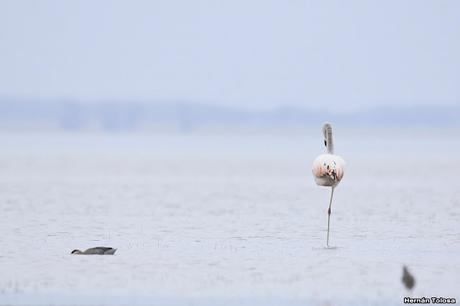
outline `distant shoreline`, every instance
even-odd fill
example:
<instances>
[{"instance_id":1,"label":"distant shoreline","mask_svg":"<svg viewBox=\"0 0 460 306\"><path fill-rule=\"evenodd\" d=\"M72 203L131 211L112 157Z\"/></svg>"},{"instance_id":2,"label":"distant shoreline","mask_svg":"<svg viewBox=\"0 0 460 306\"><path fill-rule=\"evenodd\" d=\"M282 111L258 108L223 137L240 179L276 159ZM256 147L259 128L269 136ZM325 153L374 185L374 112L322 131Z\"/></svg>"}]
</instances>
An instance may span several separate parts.
<instances>
[{"instance_id":1,"label":"distant shoreline","mask_svg":"<svg viewBox=\"0 0 460 306\"><path fill-rule=\"evenodd\" d=\"M327 121L345 127L365 127L369 126L378 127L445 127L460 126L460 106L440 106L406 107L397 108L384 106L365 110L345 112L309 110L301 107L281 107L264 110L247 110L229 107L213 106L209 104L176 102L162 103L122 102L86 103L64 100L43 100L4 98L0 98L0 130L27 130L106 131L115 132L151 130L168 131L173 131L185 133L215 128L220 129L301 129L320 125Z\"/></svg>"}]
</instances>

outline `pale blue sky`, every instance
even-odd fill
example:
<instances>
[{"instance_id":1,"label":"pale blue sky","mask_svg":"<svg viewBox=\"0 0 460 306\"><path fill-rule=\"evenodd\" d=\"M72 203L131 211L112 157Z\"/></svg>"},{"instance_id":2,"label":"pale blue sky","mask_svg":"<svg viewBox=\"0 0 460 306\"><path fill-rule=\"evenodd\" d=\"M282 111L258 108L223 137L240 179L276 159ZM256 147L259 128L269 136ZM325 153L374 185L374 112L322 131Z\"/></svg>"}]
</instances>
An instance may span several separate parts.
<instances>
[{"instance_id":1,"label":"pale blue sky","mask_svg":"<svg viewBox=\"0 0 460 306\"><path fill-rule=\"evenodd\" d=\"M383 105L460 104L460 1L201 1L0 1L0 95L5 96L76 99L90 103L106 99L152 101L187 101L261 109L287 105L295 105L310 108L332 107L343 110Z\"/></svg>"}]
</instances>

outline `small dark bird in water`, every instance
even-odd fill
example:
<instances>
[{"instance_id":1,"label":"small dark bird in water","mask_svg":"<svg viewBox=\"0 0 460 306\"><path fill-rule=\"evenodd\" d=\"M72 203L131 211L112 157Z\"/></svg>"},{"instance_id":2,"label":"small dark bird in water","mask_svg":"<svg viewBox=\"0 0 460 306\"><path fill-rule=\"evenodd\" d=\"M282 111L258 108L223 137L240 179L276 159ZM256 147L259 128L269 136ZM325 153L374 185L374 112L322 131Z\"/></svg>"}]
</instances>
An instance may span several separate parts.
<instances>
[{"instance_id":1,"label":"small dark bird in water","mask_svg":"<svg viewBox=\"0 0 460 306\"><path fill-rule=\"evenodd\" d=\"M406 266L403 266L403 272L402 281L405 286L408 290L412 290L412 289L415 285L415 280L413 276L408 270Z\"/></svg>"},{"instance_id":2,"label":"small dark bird in water","mask_svg":"<svg viewBox=\"0 0 460 306\"><path fill-rule=\"evenodd\" d=\"M95 248L90 248L84 251L83 252L77 249L73 250L71 253L71 254L80 255L112 255L118 250L110 247L93 247Z\"/></svg>"}]
</instances>

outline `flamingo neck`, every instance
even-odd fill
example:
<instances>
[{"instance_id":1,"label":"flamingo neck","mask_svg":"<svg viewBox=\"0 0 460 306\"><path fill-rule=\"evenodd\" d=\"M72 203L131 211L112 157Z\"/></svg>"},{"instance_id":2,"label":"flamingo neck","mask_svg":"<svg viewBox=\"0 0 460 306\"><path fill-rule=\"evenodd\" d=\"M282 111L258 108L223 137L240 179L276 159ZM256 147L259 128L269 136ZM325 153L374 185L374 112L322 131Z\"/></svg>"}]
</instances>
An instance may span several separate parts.
<instances>
[{"instance_id":1,"label":"flamingo neck","mask_svg":"<svg viewBox=\"0 0 460 306\"><path fill-rule=\"evenodd\" d=\"M327 153L332 154L334 154L334 146L332 134L332 128L327 128L325 131L325 135L326 145Z\"/></svg>"}]
</instances>

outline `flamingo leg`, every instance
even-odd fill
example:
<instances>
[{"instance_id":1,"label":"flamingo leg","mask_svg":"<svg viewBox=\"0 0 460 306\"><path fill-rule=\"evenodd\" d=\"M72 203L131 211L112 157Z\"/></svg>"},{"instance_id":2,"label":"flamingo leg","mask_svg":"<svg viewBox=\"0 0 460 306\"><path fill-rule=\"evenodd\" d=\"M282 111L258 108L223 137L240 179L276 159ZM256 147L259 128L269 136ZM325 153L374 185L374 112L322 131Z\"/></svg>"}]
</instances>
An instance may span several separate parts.
<instances>
[{"instance_id":1,"label":"flamingo leg","mask_svg":"<svg viewBox=\"0 0 460 306\"><path fill-rule=\"evenodd\" d=\"M331 189L331 193L329 206L328 211L328 220L327 237L327 247L329 247L329 240L330 224L331 208L333 196L334 190L334 185Z\"/></svg>"}]
</instances>

